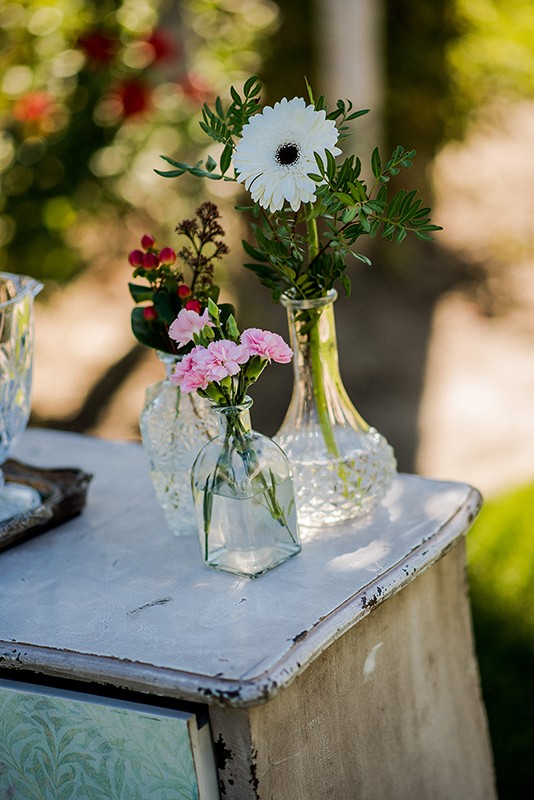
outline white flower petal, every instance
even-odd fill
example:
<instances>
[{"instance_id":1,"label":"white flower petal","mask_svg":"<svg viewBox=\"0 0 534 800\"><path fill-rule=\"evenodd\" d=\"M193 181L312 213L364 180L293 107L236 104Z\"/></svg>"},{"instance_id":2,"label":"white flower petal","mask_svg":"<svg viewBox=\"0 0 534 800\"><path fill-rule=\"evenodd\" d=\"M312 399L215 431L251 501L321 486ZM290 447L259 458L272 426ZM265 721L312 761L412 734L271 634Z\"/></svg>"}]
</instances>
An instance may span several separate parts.
<instances>
[{"instance_id":1,"label":"white flower petal","mask_svg":"<svg viewBox=\"0 0 534 800\"><path fill-rule=\"evenodd\" d=\"M336 157L342 151L335 146L338 139L338 132L334 122L326 119L325 110L318 111L311 105L307 105L302 98L283 99L271 106L266 106L260 114L253 115L243 129L242 136L234 152L233 163L238 175L237 180L245 185L255 202L272 211L280 210L287 201L296 212L302 203L314 202L316 185L307 175L316 170L314 152L326 161L326 150Z\"/></svg>"}]
</instances>

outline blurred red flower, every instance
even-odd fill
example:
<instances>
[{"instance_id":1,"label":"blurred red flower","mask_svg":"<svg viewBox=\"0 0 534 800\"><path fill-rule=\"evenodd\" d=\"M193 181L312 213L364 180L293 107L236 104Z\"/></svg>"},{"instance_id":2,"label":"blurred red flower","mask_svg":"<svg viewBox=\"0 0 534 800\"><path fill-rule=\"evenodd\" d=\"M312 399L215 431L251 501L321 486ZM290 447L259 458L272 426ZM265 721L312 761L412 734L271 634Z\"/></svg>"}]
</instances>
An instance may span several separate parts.
<instances>
[{"instance_id":1,"label":"blurred red flower","mask_svg":"<svg viewBox=\"0 0 534 800\"><path fill-rule=\"evenodd\" d=\"M58 109L58 105L55 97L46 91L34 91L21 96L16 102L13 108L13 116L17 121L26 123L31 122L40 123L50 119Z\"/></svg>"},{"instance_id":2,"label":"blurred red flower","mask_svg":"<svg viewBox=\"0 0 534 800\"><path fill-rule=\"evenodd\" d=\"M212 99L214 93L212 88L200 77L196 75L188 74L181 82L181 87L185 95L188 99L201 105L206 102Z\"/></svg>"},{"instance_id":3,"label":"blurred red flower","mask_svg":"<svg viewBox=\"0 0 534 800\"><path fill-rule=\"evenodd\" d=\"M99 31L91 31L82 35L78 40L78 45L86 54L89 59L97 64L106 64L113 58L117 51L118 47L117 41L106 34Z\"/></svg>"},{"instance_id":4,"label":"blurred red flower","mask_svg":"<svg viewBox=\"0 0 534 800\"><path fill-rule=\"evenodd\" d=\"M146 42L146 44L152 48L154 53L153 62L168 60L178 56L180 51L179 46L175 39L162 29L159 29L154 31Z\"/></svg>"},{"instance_id":5,"label":"blurred red flower","mask_svg":"<svg viewBox=\"0 0 534 800\"><path fill-rule=\"evenodd\" d=\"M120 84L116 91L118 97L122 106L122 112L125 117L130 117L143 112L147 109L149 105L150 91L146 84L137 78L133 78Z\"/></svg>"}]
</instances>

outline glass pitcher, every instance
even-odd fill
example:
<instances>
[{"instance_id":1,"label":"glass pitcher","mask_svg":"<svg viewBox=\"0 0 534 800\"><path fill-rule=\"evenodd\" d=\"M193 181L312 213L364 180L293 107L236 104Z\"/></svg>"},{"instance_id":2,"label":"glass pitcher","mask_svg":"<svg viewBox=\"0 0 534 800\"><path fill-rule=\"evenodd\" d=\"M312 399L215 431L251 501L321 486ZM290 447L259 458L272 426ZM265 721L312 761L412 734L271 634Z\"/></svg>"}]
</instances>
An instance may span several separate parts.
<instances>
[{"instance_id":1,"label":"glass pitcher","mask_svg":"<svg viewBox=\"0 0 534 800\"><path fill-rule=\"evenodd\" d=\"M1 468L12 445L26 428L30 414L31 398L33 344L33 299L44 286L29 276L0 272L0 523L36 508L42 502L39 494L29 487L5 482Z\"/></svg>"}]
</instances>

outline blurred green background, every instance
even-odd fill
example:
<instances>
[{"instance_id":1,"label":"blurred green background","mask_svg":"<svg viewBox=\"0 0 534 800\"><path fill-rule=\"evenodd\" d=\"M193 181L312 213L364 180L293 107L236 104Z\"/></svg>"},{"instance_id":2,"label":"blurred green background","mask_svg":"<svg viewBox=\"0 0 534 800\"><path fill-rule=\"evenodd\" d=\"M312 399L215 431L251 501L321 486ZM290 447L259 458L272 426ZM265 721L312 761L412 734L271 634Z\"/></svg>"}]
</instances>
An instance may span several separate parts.
<instances>
[{"instance_id":1,"label":"blurred green background","mask_svg":"<svg viewBox=\"0 0 534 800\"><path fill-rule=\"evenodd\" d=\"M127 255L146 231L155 234L160 245L174 245L172 228L210 192L220 207L232 252L219 277L224 293L235 303L242 321L286 331L283 313L241 267L240 239L247 234L231 209L238 199L232 188L166 181L154 175L162 153L188 160L202 157L206 142L197 124L201 105L256 72L264 80L266 101L304 93L304 75L333 102L342 95L373 112L351 140L355 150L365 153L378 142L384 150L400 144L418 149L416 164L404 180L423 191L435 207L435 220L446 228L433 245L406 242L401 248L378 242L368 249L376 266L355 268L351 301L338 300L338 332L344 381L356 406L394 445L401 469L477 483L489 498L468 540L475 633L501 798L530 798L534 793L532 676L534 664L533 572L534 486L532 410L534 319L532 212L534 205L534 5L529 0L195 0L2 0L0 7L0 268L41 278L47 287L39 298L33 423L121 438L138 436L137 421L145 385L160 378L154 357L136 344L130 332ZM291 392L291 375L274 367L269 387L261 384L255 394L255 426L269 434L277 430Z\"/></svg>"}]
</instances>

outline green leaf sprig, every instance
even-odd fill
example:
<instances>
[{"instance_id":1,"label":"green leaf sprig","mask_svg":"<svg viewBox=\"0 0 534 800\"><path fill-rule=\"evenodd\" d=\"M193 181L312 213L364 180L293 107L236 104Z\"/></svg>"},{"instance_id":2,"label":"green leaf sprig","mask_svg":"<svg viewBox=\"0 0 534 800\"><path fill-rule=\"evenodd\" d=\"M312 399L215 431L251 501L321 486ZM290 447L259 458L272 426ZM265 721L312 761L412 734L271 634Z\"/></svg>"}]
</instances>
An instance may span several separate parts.
<instances>
[{"instance_id":1,"label":"green leaf sprig","mask_svg":"<svg viewBox=\"0 0 534 800\"><path fill-rule=\"evenodd\" d=\"M252 232L255 242L243 241L244 251L251 260L243 265L256 274L261 283L270 289L275 302L286 292L303 299L322 297L339 281L349 296L351 285L347 269L351 258L370 264L369 258L361 252L358 244L361 236L380 237L400 244L410 234L423 241L432 240L432 233L442 229L431 222L430 210L414 190L399 189L390 197L390 179L412 166L416 151L397 146L387 160L383 161L377 147L372 153L370 166L373 177L369 184L362 178L362 163L356 155L350 155L339 161L326 149L324 159L315 153L316 170L308 175L317 185L314 203L302 204L296 213L286 205L280 211L272 212L255 203L235 207L250 214ZM213 141L223 145L218 164L212 156L192 166L162 156L175 169L168 171L155 170L165 178L178 177L184 174L215 180L237 181L238 174L231 170L233 153L245 126L252 116L261 111L261 84L255 76L245 82L241 95L235 87L230 88L230 101L225 109L219 97L212 108L204 105L200 127ZM367 109L354 111L350 100L338 100L334 109L328 112L325 95L315 100L310 85L306 82L309 101L317 111L324 111L327 119L334 121L341 140L349 134L349 123L368 113Z\"/></svg>"}]
</instances>

